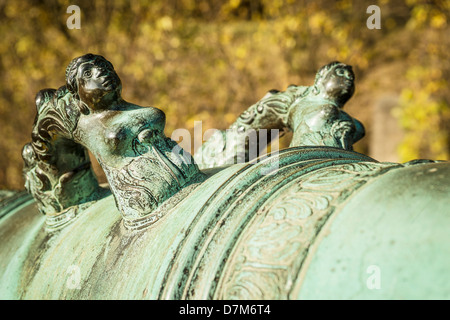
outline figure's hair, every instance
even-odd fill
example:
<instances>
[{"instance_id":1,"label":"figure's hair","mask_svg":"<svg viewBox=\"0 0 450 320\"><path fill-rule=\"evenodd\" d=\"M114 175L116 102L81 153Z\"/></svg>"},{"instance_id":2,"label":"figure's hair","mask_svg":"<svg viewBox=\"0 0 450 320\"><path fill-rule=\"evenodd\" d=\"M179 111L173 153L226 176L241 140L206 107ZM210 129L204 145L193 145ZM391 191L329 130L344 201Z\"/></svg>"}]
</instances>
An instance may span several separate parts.
<instances>
[{"instance_id":1,"label":"figure's hair","mask_svg":"<svg viewBox=\"0 0 450 320\"><path fill-rule=\"evenodd\" d=\"M66 85L69 91L73 94L77 96L78 94L78 85L76 77L78 69L81 64L89 61L93 62L97 60L100 60L105 63L114 71L114 66L106 59L102 56L89 53L82 56L76 58L72 60L69 64L66 69L65 75L66 81Z\"/></svg>"},{"instance_id":2,"label":"figure's hair","mask_svg":"<svg viewBox=\"0 0 450 320\"><path fill-rule=\"evenodd\" d=\"M338 61L334 61L330 63L321 67L318 71L315 78L315 84L317 84L328 72L329 71L339 65L349 67L349 66L345 64Z\"/></svg>"}]
</instances>

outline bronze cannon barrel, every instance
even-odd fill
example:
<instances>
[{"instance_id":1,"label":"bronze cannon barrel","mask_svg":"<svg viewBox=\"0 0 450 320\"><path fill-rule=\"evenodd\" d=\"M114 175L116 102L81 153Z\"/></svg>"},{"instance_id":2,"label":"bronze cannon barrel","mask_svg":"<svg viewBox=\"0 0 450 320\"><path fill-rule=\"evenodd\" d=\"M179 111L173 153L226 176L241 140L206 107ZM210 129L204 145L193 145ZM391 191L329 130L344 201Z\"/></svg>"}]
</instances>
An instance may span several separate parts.
<instances>
[{"instance_id":1,"label":"bronze cannon barrel","mask_svg":"<svg viewBox=\"0 0 450 320\"><path fill-rule=\"evenodd\" d=\"M156 211L158 222L125 224L111 196L99 200L76 216L70 223L56 230L48 230L44 216L38 214L34 200L27 195L11 194L2 200L0 227L0 275L1 283L0 298L5 299L376 299L420 299L449 298L450 288L448 269L450 262L449 232L450 220L450 166L448 162L429 162L405 164L381 163L357 153L329 147L296 147L286 149L262 159L205 172L208 178L193 189L181 194L182 200L169 210Z\"/></svg>"},{"instance_id":2,"label":"bronze cannon barrel","mask_svg":"<svg viewBox=\"0 0 450 320\"><path fill-rule=\"evenodd\" d=\"M30 141L23 149L25 187L29 194L0 191L0 299L346 299L450 299L450 209L450 162L417 160L402 164L384 163L353 151L353 144L365 135L364 125L342 110L355 90L352 67L336 61L319 68L313 86L289 86L284 92L272 90L242 113L226 132L218 130L192 156L164 134L165 113L156 107L142 107L126 101L121 96L121 81L112 64L100 55L86 54L71 61L66 70L66 84L58 89L41 89L36 98L37 113ZM285 129L294 131L290 147L264 155L254 151L262 150L275 138L264 133ZM107 178L108 186L100 185L92 169L88 150L97 159Z\"/></svg>"}]
</instances>

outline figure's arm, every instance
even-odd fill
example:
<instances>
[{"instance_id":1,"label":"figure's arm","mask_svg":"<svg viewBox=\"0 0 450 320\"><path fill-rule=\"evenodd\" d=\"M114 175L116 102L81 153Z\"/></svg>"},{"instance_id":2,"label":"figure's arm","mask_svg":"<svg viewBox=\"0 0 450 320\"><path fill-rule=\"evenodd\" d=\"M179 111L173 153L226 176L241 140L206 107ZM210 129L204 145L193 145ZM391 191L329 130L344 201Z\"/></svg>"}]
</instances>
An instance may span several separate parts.
<instances>
[{"instance_id":1,"label":"figure's arm","mask_svg":"<svg viewBox=\"0 0 450 320\"><path fill-rule=\"evenodd\" d=\"M207 141L197 151L194 157L200 168L205 168L218 166L227 164L247 162L257 157L261 151L265 149L270 142L288 127L287 122L289 108L295 98L290 91L282 92L275 90L271 90L259 101L251 106L241 114L235 122L226 130L217 132Z\"/></svg>"},{"instance_id":2,"label":"figure's arm","mask_svg":"<svg viewBox=\"0 0 450 320\"><path fill-rule=\"evenodd\" d=\"M36 97L36 105L37 113L32 132L32 141L23 148L22 156L25 163L24 172L27 189L38 202L38 207L41 212L50 216L58 214L71 207L75 207L82 203L101 198L104 194L92 170L87 149L71 140L71 134L77 120L71 94L67 92L65 86L57 90L51 89L46 89L39 92ZM80 184L84 188L79 188Z\"/></svg>"},{"instance_id":3,"label":"figure's arm","mask_svg":"<svg viewBox=\"0 0 450 320\"><path fill-rule=\"evenodd\" d=\"M360 140L365 135L365 131L364 127L361 122L347 114L345 111L340 110L340 116L334 124L331 133L336 139L340 141L340 147L349 150L353 150L353 144Z\"/></svg>"},{"instance_id":4,"label":"figure's arm","mask_svg":"<svg viewBox=\"0 0 450 320\"><path fill-rule=\"evenodd\" d=\"M287 119L289 107L293 99L288 93L275 90L271 90L259 101L251 106L239 116L235 123L232 124L230 128L234 128L241 132L252 129L254 130L267 129L277 129L281 130L287 127Z\"/></svg>"}]
</instances>

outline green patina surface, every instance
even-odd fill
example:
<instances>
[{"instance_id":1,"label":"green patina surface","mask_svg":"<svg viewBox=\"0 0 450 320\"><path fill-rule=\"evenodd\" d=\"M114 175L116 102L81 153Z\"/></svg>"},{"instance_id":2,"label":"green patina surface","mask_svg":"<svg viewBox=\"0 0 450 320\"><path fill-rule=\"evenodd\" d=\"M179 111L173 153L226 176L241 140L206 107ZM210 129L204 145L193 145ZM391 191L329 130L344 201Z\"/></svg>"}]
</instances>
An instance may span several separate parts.
<instances>
[{"instance_id":1,"label":"green patina surface","mask_svg":"<svg viewBox=\"0 0 450 320\"><path fill-rule=\"evenodd\" d=\"M157 298L164 281L165 274L160 272L170 264L178 243L184 240L191 221L196 218L195 213L215 190L215 186L222 183L239 168L235 167L231 172L217 173L214 180L208 181L190 195L189 200L182 201L175 209L168 213L156 224L145 231L132 231L124 228L121 216L115 205L114 198L110 196L97 202L82 213L71 224L60 230L49 233L45 230L44 217L37 214L34 205L25 207L17 212L12 212L0 222L0 230L14 234L14 238L3 233L1 238L9 238L10 242L1 246L2 262L11 261L2 270L1 298L30 299L84 299L126 299ZM70 272L79 268L80 289L72 289L68 283L74 275ZM16 221L23 221L19 226Z\"/></svg>"},{"instance_id":2,"label":"green patina surface","mask_svg":"<svg viewBox=\"0 0 450 320\"><path fill-rule=\"evenodd\" d=\"M421 165L394 170L384 175L369 185L349 201L339 214L329 221L322 232L321 238L314 247L313 252L308 259L308 265L303 271L294 298L304 299L450 299L450 186L449 182L450 168L449 163Z\"/></svg>"},{"instance_id":3,"label":"green patina surface","mask_svg":"<svg viewBox=\"0 0 450 320\"><path fill-rule=\"evenodd\" d=\"M449 282L450 163L420 160L406 164L382 163L352 151L352 144L364 136L364 126L341 109L354 92L354 75L350 66L337 62L330 63L318 71L314 85L310 87L291 86L284 92L273 90L243 113L226 132L220 131L203 145L195 159L164 135L165 114L157 108L139 106L121 99L121 82L111 63L101 56L89 54L74 59L66 69L66 84L57 90L41 90L36 97L37 114L31 142L23 148L25 186L33 197L18 193L0 192L0 299L347 299L378 298L387 299L450 298ZM293 130L291 147L259 158L251 149L265 147L273 137L264 136L264 130L285 130ZM99 186L91 167L88 150L97 158L108 179L108 187ZM247 140L254 133L257 143Z\"/></svg>"},{"instance_id":4,"label":"green patina surface","mask_svg":"<svg viewBox=\"0 0 450 320\"><path fill-rule=\"evenodd\" d=\"M100 200L85 210L66 226L56 231L47 232L44 217L37 214L35 204L25 203L0 219L0 237L9 241L0 247L2 283L0 297L6 299L279 299L314 298L352 299L367 298L448 298L448 256L449 186L450 167L448 163L419 164L408 166L378 162L356 153L331 148L291 148L258 162L236 165L209 173L206 180L191 190L160 216L157 222L134 230L126 227L111 195ZM381 267L381 290L367 289L367 279L372 275L364 272L370 264ZM432 196L422 194L425 187L434 191ZM271 175L261 175L269 169L274 169Z\"/></svg>"}]
</instances>

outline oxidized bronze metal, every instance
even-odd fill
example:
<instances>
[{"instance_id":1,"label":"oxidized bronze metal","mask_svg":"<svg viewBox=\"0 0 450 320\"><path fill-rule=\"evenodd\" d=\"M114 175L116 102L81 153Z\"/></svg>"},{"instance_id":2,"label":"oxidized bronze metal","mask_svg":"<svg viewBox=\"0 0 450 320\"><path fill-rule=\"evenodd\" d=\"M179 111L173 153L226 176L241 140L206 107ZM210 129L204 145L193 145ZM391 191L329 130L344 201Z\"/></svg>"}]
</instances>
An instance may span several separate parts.
<instances>
[{"instance_id":1,"label":"oxidized bronze metal","mask_svg":"<svg viewBox=\"0 0 450 320\"><path fill-rule=\"evenodd\" d=\"M289 86L285 92L273 90L243 113L228 131L218 131L193 158L164 135L165 114L157 108L137 106L121 99L121 82L111 63L101 56L89 54L72 60L67 69L65 87L42 90L36 97L37 114L32 133L32 141L23 148L25 187L31 193L0 192L0 299L379 299L449 299L450 283L447 270L450 260L449 234L450 218L450 166L448 162L418 160L403 164L380 162L352 150L352 144L364 136L364 126L341 109L354 92L354 75L350 66L335 61L320 69L312 87ZM290 148L259 157L252 150L251 134L255 136L258 150L273 139L262 133L273 129L294 131ZM108 178L108 187L100 187L90 166L88 150L97 158Z\"/></svg>"}]
</instances>

